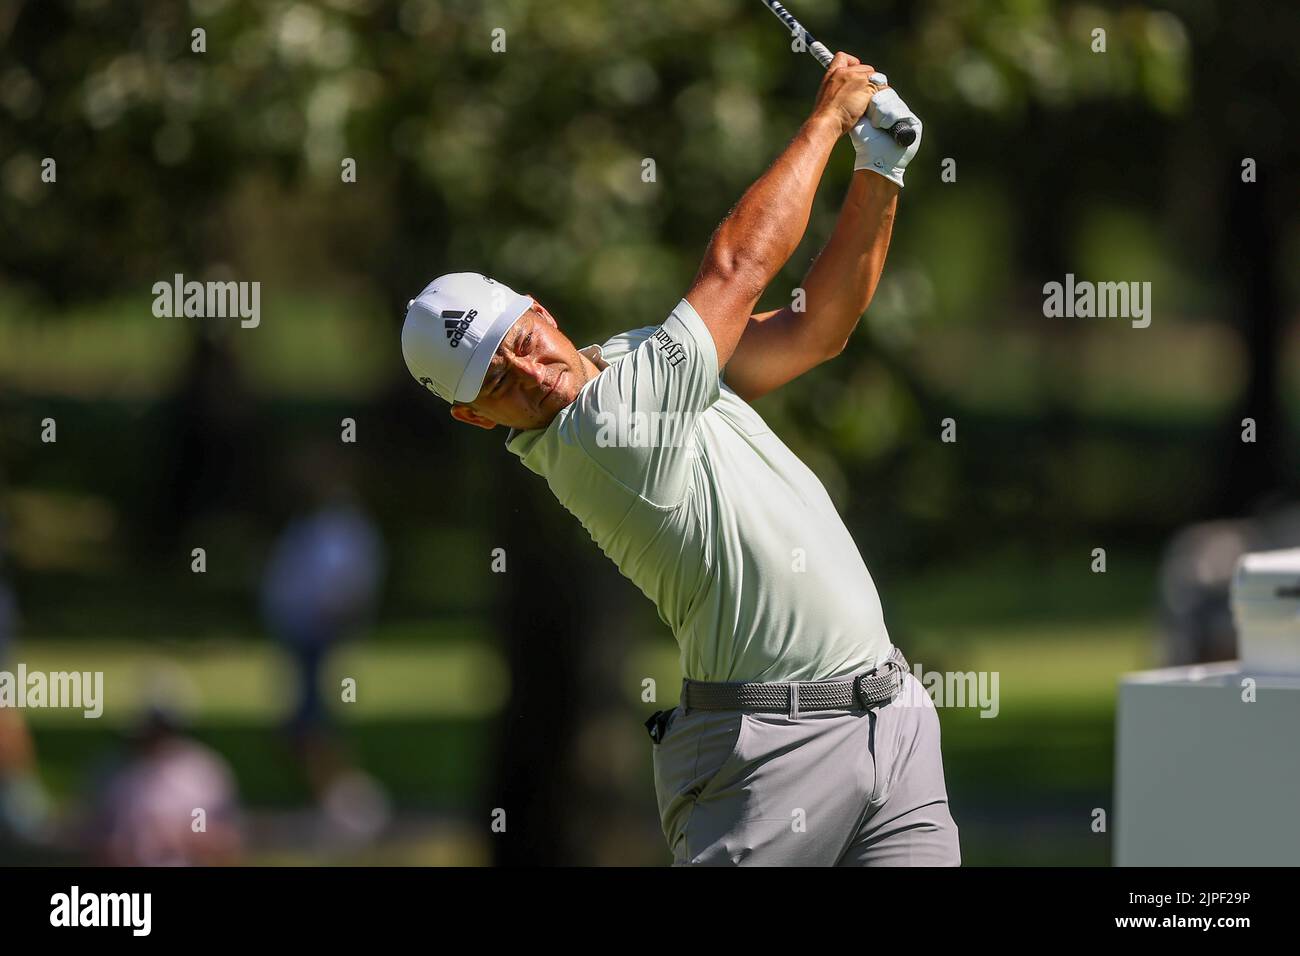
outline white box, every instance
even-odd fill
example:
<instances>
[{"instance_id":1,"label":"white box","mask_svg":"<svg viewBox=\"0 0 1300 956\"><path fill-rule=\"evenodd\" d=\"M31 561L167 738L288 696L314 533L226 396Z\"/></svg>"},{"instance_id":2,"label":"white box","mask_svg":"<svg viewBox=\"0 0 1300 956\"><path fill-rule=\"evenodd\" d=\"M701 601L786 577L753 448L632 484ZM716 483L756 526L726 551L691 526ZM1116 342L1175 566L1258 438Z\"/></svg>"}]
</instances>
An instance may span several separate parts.
<instances>
[{"instance_id":1,"label":"white box","mask_svg":"<svg viewBox=\"0 0 1300 956\"><path fill-rule=\"evenodd\" d=\"M1118 702L1113 850L1116 866L1300 866L1300 678L1243 671L1239 661L1134 673L1121 678ZM1254 680L1255 701L1243 702L1243 680Z\"/></svg>"}]
</instances>

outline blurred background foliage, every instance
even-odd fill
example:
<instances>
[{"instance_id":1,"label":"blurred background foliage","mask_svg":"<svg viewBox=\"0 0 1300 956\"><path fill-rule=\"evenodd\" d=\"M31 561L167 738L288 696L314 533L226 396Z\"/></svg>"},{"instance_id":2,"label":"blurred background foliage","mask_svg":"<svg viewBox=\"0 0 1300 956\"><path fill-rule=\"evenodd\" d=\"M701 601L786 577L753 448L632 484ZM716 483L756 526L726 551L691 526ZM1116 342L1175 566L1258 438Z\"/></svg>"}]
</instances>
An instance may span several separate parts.
<instances>
[{"instance_id":1,"label":"blurred background foliage","mask_svg":"<svg viewBox=\"0 0 1300 956\"><path fill-rule=\"evenodd\" d=\"M379 862L663 862L641 718L676 699L676 649L650 608L492 438L451 427L443 407L408 378L397 343L403 306L435 274L481 270L541 299L579 345L662 319L686 289L716 222L787 140L811 104L819 74L756 2L332 0L328 2L8 0L0 8L0 467L7 573L21 611L17 660L104 671L118 706L99 725L32 711L34 750L57 805L76 808L92 765L163 682L195 733L231 761L267 862L336 859L290 825L308 793L266 731L283 718L285 674L258 616L256 583L277 530L298 510L292 463L303 447L337 441L341 417L359 422L348 473L389 547L387 582L373 632L334 663L370 691L335 715L358 760L390 791L397 811L391 837L343 858ZM970 863L1106 863L1109 840L1089 831L1091 807L1108 805L1116 675L1158 660L1151 614L1161 548L1188 521L1248 514L1295 497L1300 237L1296 131L1298 7L1261 0L1079 3L1038 0L799 0L794 11L819 38L879 66L926 123L879 294L843 357L761 402L760 411L828 484L877 579L894 639L927 668L1000 670L1002 713L943 712L951 795ZM174 276L262 282L261 326L153 317L151 286ZM1043 317L1042 286L1071 272L1083 280L1152 282L1153 323ZM783 305L829 232L853 166L847 143L834 154L805 241L760 306ZM556 569L528 563L532 538L556 535L572 559ZM519 808L509 841L487 833L489 809ZM208 549L208 573L189 573L190 548ZM490 573L490 550L511 554L510 574ZM1089 573L1092 548L1108 549L1108 573ZM959 422L955 446L936 441L945 417ZM1239 442L1244 416L1259 421L1259 443ZM644 677L657 680L660 704L640 703ZM58 443L39 441L44 417L58 421ZM41 182L43 158L57 160L57 182ZM343 159L356 160L356 182L340 181ZM1243 159L1257 163L1257 182L1242 183Z\"/></svg>"}]
</instances>

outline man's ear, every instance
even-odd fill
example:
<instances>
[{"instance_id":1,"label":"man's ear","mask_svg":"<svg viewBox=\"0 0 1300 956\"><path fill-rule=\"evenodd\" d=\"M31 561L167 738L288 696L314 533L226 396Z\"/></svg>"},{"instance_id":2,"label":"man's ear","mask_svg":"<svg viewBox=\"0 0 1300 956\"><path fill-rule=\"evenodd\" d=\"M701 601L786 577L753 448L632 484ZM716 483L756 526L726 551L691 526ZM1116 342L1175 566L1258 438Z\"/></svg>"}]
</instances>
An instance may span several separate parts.
<instances>
[{"instance_id":1,"label":"man's ear","mask_svg":"<svg viewBox=\"0 0 1300 956\"><path fill-rule=\"evenodd\" d=\"M451 409L451 414L453 418L459 421L489 430L497 426L496 422L479 414L468 404L452 404Z\"/></svg>"}]
</instances>

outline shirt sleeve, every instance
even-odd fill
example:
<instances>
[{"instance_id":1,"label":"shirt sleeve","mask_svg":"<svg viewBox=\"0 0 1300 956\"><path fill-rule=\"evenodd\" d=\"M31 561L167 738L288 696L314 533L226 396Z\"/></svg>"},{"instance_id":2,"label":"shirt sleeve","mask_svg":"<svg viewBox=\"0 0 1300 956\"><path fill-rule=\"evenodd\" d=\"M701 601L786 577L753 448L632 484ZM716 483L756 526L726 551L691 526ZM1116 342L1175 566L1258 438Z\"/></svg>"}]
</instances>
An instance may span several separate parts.
<instances>
[{"instance_id":1,"label":"shirt sleeve","mask_svg":"<svg viewBox=\"0 0 1300 956\"><path fill-rule=\"evenodd\" d=\"M711 334L693 307L683 298L663 324L649 333L640 344L606 368L579 395L571 421L577 439L589 457L628 488L656 505L670 507L680 502L687 491L698 446L699 417L718 400L720 381L716 348Z\"/></svg>"}]
</instances>

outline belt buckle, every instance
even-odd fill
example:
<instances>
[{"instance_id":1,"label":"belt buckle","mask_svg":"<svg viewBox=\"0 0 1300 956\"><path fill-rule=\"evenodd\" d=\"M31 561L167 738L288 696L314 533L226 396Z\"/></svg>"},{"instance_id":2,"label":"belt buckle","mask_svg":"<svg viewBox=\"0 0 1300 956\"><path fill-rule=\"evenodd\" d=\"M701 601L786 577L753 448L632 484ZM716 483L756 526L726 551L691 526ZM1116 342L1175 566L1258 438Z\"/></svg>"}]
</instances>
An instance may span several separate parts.
<instances>
[{"instance_id":1,"label":"belt buckle","mask_svg":"<svg viewBox=\"0 0 1300 956\"><path fill-rule=\"evenodd\" d=\"M865 685L868 679L877 676L886 676L880 674L881 669L894 670L899 669L892 659L885 661L863 674L857 675L854 679L854 697L863 709L867 710L880 705L882 701L867 701Z\"/></svg>"},{"instance_id":2,"label":"belt buckle","mask_svg":"<svg viewBox=\"0 0 1300 956\"><path fill-rule=\"evenodd\" d=\"M866 698L865 683L867 679L875 674L876 670L874 667L872 671L854 677L853 690L855 699L863 710L869 710L872 706Z\"/></svg>"}]
</instances>

